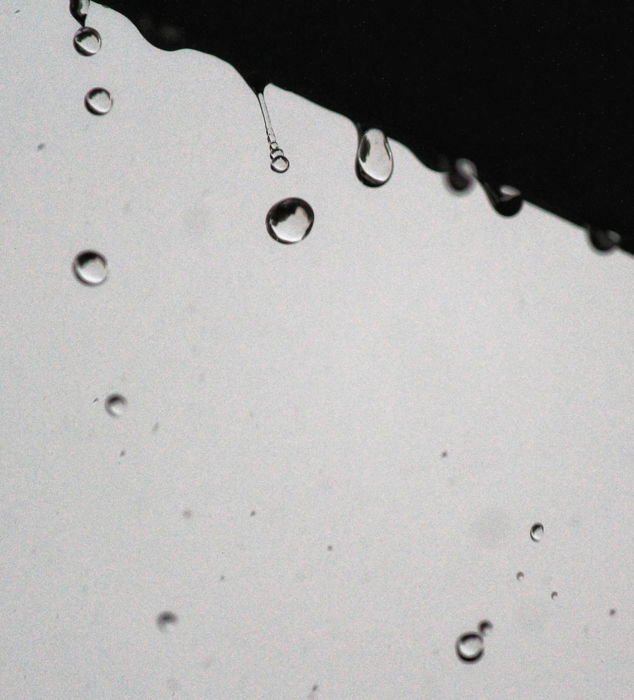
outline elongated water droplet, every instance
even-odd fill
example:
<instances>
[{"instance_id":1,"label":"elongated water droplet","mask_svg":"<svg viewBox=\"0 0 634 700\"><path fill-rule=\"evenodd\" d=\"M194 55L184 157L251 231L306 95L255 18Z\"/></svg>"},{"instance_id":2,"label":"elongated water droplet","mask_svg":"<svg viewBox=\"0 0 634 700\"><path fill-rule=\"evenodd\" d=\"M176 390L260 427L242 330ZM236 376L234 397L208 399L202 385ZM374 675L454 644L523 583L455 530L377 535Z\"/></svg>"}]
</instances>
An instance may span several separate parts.
<instances>
[{"instance_id":1,"label":"elongated water droplet","mask_svg":"<svg viewBox=\"0 0 634 700\"><path fill-rule=\"evenodd\" d=\"M360 137L356 157L356 171L359 178L364 184L375 187L383 185L391 178L394 166L392 152L387 137L380 129L372 128L365 131Z\"/></svg>"},{"instance_id":2,"label":"elongated water droplet","mask_svg":"<svg viewBox=\"0 0 634 700\"><path fill-rule=\"evenodd\" d=\"M620 234L610 230L593 227L588 227L588 233L589 241L594 248L600 252L607 252L611 251L619 245L621 241L621 237Z\"/></svg>"},{"instance_id":3,"label":"elongated water droplet","mask_svg":"<svg viewBox=\"0 0 634 700\"><path fill-rule=\"evenodd\" d=\"M459 637L456 643L456 652L459 658L464 661L470 663L478 661L482 656L484 652L484 642L482 637L478 634L474 632L469 632Z\"/></svg>"},{"instance_id":4,"label":"elongated water droplet","mask_svg":"<svg viewBox=\"0 0 634 700\"><path fill-rule=\"evenodd\" d=\"M530 532L530 536L533 541L538 542L540 541L544 532L544 526L540 523L535 523L531 528Z\"/></svg>"},{"instance_id":5,"label":"elongated water droplet","mask_svg":"<svg viewBox=\"0 0 634 700\"><path fill-rule=\"evenodd\" d=\"M97 53L101 47L101 37L99 33L96 29L89 27L82 27L74 34L73 42L75 49L81 54L85 56L91 56Z\"/></svg>"},{"instance_id":6,"label":"elongated water droplet","mask_svg":"<svg viewBox=\"0 0 634 700\"><path fill-rule=\"evenodd\" d=\"M472 188L477 176L477 168L473 162L465 158L461 158L450 164L449 169L446 175L446 180L447 184L451 190L462 193L468 191Z\"/></svg>"},{"instance_id":7,"label":"elongated water droplet","mask_svg":"<svg viewBox=\"0 0 634 700\"><path fill-rule=\"evenodd\" d=\"M484 637L489 632L493 629L493 627L492 623L488 620L484 620L479 623L478 630L481 636Z\"/></svg>"},{"instance_id":8,"label":"elongated water droplet","mask_svg":"<svg viewBox=\"0 0 634 700\"><path fill-rule=\"evenodd\" d=\"M114 417L120 417L124 413L127 406L127 401L124 396L117 394L113 394L108 396L105 402L105 408L110 415Z\"/></svg>"},{"instance_id":9,"label":"elongated water droplet","mask_svg":"<svg viewBox=\"0 0 634 700\"><path fill-rule=\"evenodd\" d=\"M74 18L83 25L85 23L86 17L90 7L90 0L70 0L69 7L70 5L70 11Z\"/></svg>"},{"instance_id":10,"label":"elongated water droplet","mask_svg":"<svg viewBox=\"0 0 634 700\"><path fill-rule=\"evenodd\" d=\"M273 171L279 173L284 173L289 169L290 163L284 152L278 145L264 96L262 92L258 92L257 95L265 125L270 154L270 166Z\"/></svg>"},{"instance_id":11,"label":"elongated water droplet","mask_svg":"<svg viewBox=\"0 0 634 700\"><path fill-rule=\"evenodd\" d=\"M266 219L267 230L272 237L280 243L289 244L296 243L304 239L309 233L314 222L314 213L312 207L304 200L297 198L287 198L274 205L267 214Z\"/></svg>"},{"instance_id":12,"label":"elongated water droplet","mask_svg":"<svg viewBox=\"0 0 634 700\"><path fill-rule=\"evenodd\" d=\"M96 286L101 284L106 280L108 272L107 262L104 256L95 251L83 251L76 256L73 263L73 271L78 280L84 284L91 286Z\"/></svg>"},{"instance_id":13,"label":"elongated water droplet","mask_svg":"<svg viewBox=\"0 0 634 700\"><path fill-rule=\"evenodd\" d=\"M109 92L104 88L98 87L90 90L85 97L85 105L89 111L96 115L105 115L112 109L113 100Z\"/></svg>"},{"instance_id":14,"label":"elongated water droplet","mask_svg":"<svg viewBox=\"0 0 634 700\"><path fill-rule=\"evenodd\" d=\"M174 627L178 621L178 617L173 612L169 611L164 611L159 614L156 621L159 628L163 633Z\"/></svg>"},{"instance_id":15,"label":"elongated water droplet","mask_svg":"<svg viewBox=\"0 0 634 700\"><path fill-rule=\"evenodd\" d=\"M523 203L523 199L519 190L509 185L496 185L482 181L483 188L489 200L496 211L503 216L513 216L519 212Z\"/></svg>"}]
</instances>

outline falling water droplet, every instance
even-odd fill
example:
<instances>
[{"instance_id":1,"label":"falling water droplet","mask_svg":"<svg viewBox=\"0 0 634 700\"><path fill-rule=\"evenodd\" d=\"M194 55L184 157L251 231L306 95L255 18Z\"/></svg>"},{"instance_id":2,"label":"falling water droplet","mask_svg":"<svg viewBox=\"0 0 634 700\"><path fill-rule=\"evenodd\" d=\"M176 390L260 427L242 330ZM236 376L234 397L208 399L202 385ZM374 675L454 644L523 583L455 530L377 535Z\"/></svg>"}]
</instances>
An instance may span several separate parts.
<instances>
[{"instance_id":1,"label":"falling water droplet","mask_svg":"<svg viewBox=\"0 0 634 700\"><path fill-rule=\"evenodd\" d=\"M503 216L513 216L519 212L523 203L523 199L519 190L509 185L495 185L486 182L482 182L483 188L489 200L496 211Z\"/></svg>"},{"instance_id":2,"label":"falling water droplet","mask_svg":"<svg viewBox=\"0 0 634 700\"><path fill-rule=\"evenodd\" d=\"M367 130L360 136L356 158L356 171L359 178L364 184L375 187L383 185L391 178L394 166L392 152L387 137L380 129L372 128Z\"/></svg>"},{"instance_id":3,"label":"falling water droplet","mask_svg":"<svg viewBox=\"0 0 634 700\"><path fill-rule=\"evenodd\" d=\"M108 113L112 107L113 100L109 92L104 88L97 87L90 90L85 97L85 104L88 110L97 115L104 115Z\"/></svg>"},{"instance_id":4,"label":"falling water droplet","mask_svg":"<svg viewBox=\"0 0 634 700\"><path fill-rule=\"evenodd\" d=\"M162 632L168 631L170 629L174 627L178 620L178 618L173 612L169 611L164 611L159 614L156 621L159 628Z\"/></svg>"},{"instance_id":5,"label":"falling water droplet","mask_svg":"<svg viewBox=\"0 0 634 700\"><path fill-rule=\"evenodd\" d=\"M530 532L530 536L533 541L538 542L540 541L542 537L544 532L544 526L540 523L535 523L531 528Z\"/></svg>"},{"instance_id":6,"label":"falling water droplet","mask_svg":"<svg viewBox=\"0 0 634 700\"><path fill-rule=\"evenodd\" d=\"M296 243L304 239L309 233L314 222L314 213L312 207L304 200L297 198L287 198L274 205L267 214L266 219L267 230L272 237L280 243L289 244Z\"/></svg>"},{"instance_id":7,"label":"falling water droplet","mask_svg":"<svg viewBox=\"0 0 634 700\"><path fill-rule=\"evenodd\" d=\"M71 13L75 19L83 25L85 23L86 17L90 7L90 0L70 0L69 6Z\"/></svg>"},{"instance_id":8,"label":"falling water droplet","mask_svg":"<svg viewBox=\"0 0 634 700\"><path fill-rule=\"evenodd\" d=\"M99 33L96 29L89 27L81 27L75 34L73 38L73 43L76 50L81 54L85 56L91 56L97 53L101 47L101 37Z\"/></svg>"},{"instance_id":9,"label":"falling water droplet","mask_svg":"<svg viewBox=\"0 0 634 700\"><path fill-rule=\"evenodd\" d=\"M620 234L610 230L593 227L588 227L588 237L591 244L597 251L605 253L611 251L619 245L621 241L621 237Z\"/></svg>"},{"instance_id":10,"label":"falling water droplet","mask_svg":"<svg viewBox=\"0 0 634 700\"><path fill-rule=\"evenodd\" d=\"M277 173L284 173L289 169L290 165L288 158L284 155L284 151L278 145L264 96L262 92L258 92L257 95L265 125L270 154L270 166L273 171Z\"/></svg>"},{"instance_id":11,"label":"falling water droplet","mask_svg":"<svg viewBox=\"0 0 634 700\"><path fill-rule=\"evenodd\" d=\"M484 620L479 623L478 630L481 636L484 637L489 632L493 629L493 624L488 620Z\"/></svg>"},{"instance_id":12,"label":"falling water droplet","mask_svg":"<svg viewBox=\"0 0 634 700\"><path fill-rule=\"evenodd\" d=\"M120 417L124 413L127 406L127 400L122 395L118 394L113 394L108 396L105 402L105 407L107 411L111 416L116 417Z\"/></svg>"},{"instance_id":13,"label":"falling water droplet","mask_svg":"<svg viewBox=\"0 0 634 700\"><path fill-rule=\"evenodd\" d=\"M478 661L482 656L484 652L484 642L482 637L478 634L474 632L469 632L459 637L456 643L456 652L459 658L464 661L470 663Z\"/></svg>"},{"instance_id":14,"label":"falling water droplet","mask_svg":"<svg viewBox=\"0 0 634 700\"><path fill-rule=\"evenodd\" d=\"M456 192L465 193L471 189L477 176L477 168L473 162L465 158L461 158L450 164L449 169L446 175L446 182L450 189Z\"/></svg>"},{"instance_id":15,"label":"falling water droplet","mask_svg":"<svg viewBox=\"0 0 634 700\"><path fill-rule=\"evenodd\" d=\"M83 251L75 257L73 265L73 271L78 280L84 284L91 286L96 286L101 284L106 280L108 273L107 261L104 256L97 252L93 251Z\"/></svg>"},{"instance_id":16,"label":"falling water droplet","mask_svg":"<svg viewBox=\"0 0 634 700\"><path fill-rule=\"evenodd\" d=\"M518 571L516 575L516 579L519 581L523 580L524 578L524 574L522 571Z\"/></svg>"}]
</instances>

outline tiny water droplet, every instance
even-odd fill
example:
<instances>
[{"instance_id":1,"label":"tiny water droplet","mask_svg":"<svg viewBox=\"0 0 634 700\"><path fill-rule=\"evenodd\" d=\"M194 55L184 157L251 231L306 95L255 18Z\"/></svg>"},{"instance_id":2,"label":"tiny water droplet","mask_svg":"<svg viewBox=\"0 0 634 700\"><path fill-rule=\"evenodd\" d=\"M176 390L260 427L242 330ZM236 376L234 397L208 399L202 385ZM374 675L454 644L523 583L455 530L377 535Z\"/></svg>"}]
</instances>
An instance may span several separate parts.
<instances>
[{"instance_id":1,"label":"tiny water droplet","mask_svg":"<svg viewBox=\"0 0 634 700\"><path fill-rule=\"evenodd\" d=\"M73 270L77 279L84 284L91 286L96 286L101 284L106 280L108 273L108 269L107 262L104 256L95 251L83 251L75 257L73 265Z\"/></svg>"},{"instance_id":2,"label":"tiny water droplet","mask_svg":"<svg viewBox=\"0 0 634 700\"><path fill-rule=\"evenodd\" d=\"M297 198L287 198L275 204L268 212L266 218L266 226L269 233L274 239L281 243L288 244L296 243L302 240L309 234L314 222L314 213L311 206L304 200Z\"/></svg>"},{"instance_id":3,"label":"tiny water droplet","mask_svg":"<svg viewBox=\"0 0 634 700\"><path fill-rule=\"evenodd\" d=\"M498 213L504 216L513 216L519 212L523 203L523 199L519 190L509 185L496 185L482 181L483 188L491 204Z\"/></svg>"},{"instance_id":4,"label":"tiny water droplet","mask_svg":"<svg viewBox=\"0 0 634 700\"><path fill-rule=\"evenodd\" d=\"M481 636L484 637L489 632L493 629L493 624L488 620L484 620L479 623L478 630Z\"/></svg>"},{"instance_id":5,"label":"tiny water droplet","mask_svg":"<svg viewBox=\"0 0 634 700\"><path fill-rule=\"evenodd\" d=\"M461 158L451 163L446 176L446 182L451 190L462 193L469 191L472 187L477 176L477 168L473 162L465 158Z\"/></svg>"},{"instance_id":6,"label":"tiny water droplet","mask_svg":"<svg viewBox=\"0 0 634 700\"><path fill-rule=\"evenodd\" d=\"M101 47L101 37L99 33L96 29L89 27L81 27L75 34L73 38L73 43L76 50L81 54L85 56L91 56L97 53Z\"/></svg>"},{"instance_id":7,"label":"tiny water droplet","mask_svg":"<svg viewBox=\"0 0 634 700\"><path fill-rule=\"evenodd\" d=\"M90 90L85 97L85 105L89 111L96 115L105 115L112 109L113 100L109 92L104 88L98 87Z\"/></svg>"},{"instance_id":8,"label":"tiny water droplet","mask_svg":"<svg viewBox=\"0 0 634 700\"><path fill-rule=\"evenodd\" d=\"M524 579L524 574L522 571L519 571L518 573L517 571L516 578L519 582L520 581Z\"/></svg>"},{"instance_id":9,"label":"tiny water droplet","mask_svg":"<svg viewBox=\"0 0 634 700\"><path fill-rule=\"evenodd\" d=\"M90 0L70 0L69 7L70 7L70 11L74 18L83 25L90 7Z\"/></svg>"},{"instance_id":10,"label":"tiny water droplet","mask_svg":"<svg viewBox=\"0 0 634 700\"><path fill-rule=\"evenodd\" d=\"M609 610L609 615L611 616L615 616L616 614L616 609L613 608Z\"/></svg>"},{"instance_id":11,"label":"tiny water droplet","mask_svg":"<svg viewBox=\"0 0 634 700\"><path fill-rule=\"evenodd\" d=\"M558 597L558 593L557 591L553 591L551 594L551 599L554 600Z\"/></svg>"},{"instance_id":12,"label":"tiny water droplet","mask_svg":"<svg viewBox=\"0 0 634 700\"><path fill-rule=\"evenodd\" d=\"M540 541L542 537L544 532L544 526L540 523L535 523L531 528L530 532L530 536L533 541L538 542Z\"/></svg>"},{"instance_id":13,"label":"tiny water droplet","mask_svg":"<svg viewBox=\"0 0 634 700\"><path fill-rule=\"evenodd\" d=\"M113 394L108 396L105 402L105 407L107 411L111 416L116 417L120 417L124 413L127 406L127 400L122 395L118 394Z\"/></svg>"},{"instance_id":14,"label":"tiny water droplet","mask_svg":"<svg viewBox=\"0 0 634 700\"><path fill-rule=\"evenodd\" d=\"M608 252L613 250L620 244L621 240L620 234L610 230L593 227L588 227L588 236L590 244L599 252Z\"/></svg>"},{"instance_id":15,"label":"tiny water droplet","mask_svg":"<svg viewBox=\"0 0 634 700\"><path fill-rule=\"evenodd\" d=\"M169 611L164 611L159 614L156 621L159 628L162 632L168 631L170 629L174 627L178 620L178 618L173 612Z\"/></svg>"},{"instance_id":16,"label":"tiny water droplet","mask_svg":"<svg viewBox=\"0 0 634 700\"><path fill-rule=\"evenodd\" d=\"M393 157L387 136L380 129L372 128L367 130L360 136L356 158L356 171L359 178L364 184L375 187L383 185L391 178L394 166Z\"/></svg>"},{"instance_id":17,"label":"tiny water droplet","mask_svg":"<svg viewBox=\"0 0 634 700\"><path fill-rule=\"evenodd\" d=\"M456 652L459 658L464 661L470 663L478 661L482 656L484 652L484 642L482 637L478 634L474 632L469 632L459 637L456 643Z\"/></svg>"}]
</instances>

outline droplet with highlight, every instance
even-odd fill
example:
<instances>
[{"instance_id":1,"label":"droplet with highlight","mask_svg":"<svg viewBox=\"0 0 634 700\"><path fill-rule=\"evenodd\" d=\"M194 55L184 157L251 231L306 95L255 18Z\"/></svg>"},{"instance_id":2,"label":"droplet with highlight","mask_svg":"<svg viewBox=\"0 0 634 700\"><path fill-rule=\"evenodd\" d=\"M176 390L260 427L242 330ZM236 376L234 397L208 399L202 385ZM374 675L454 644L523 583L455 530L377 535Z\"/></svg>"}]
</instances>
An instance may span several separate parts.
<instances>
[{"instance_id":1,"label":"droplet with highlight","mask_svg":"<svg viewBox=\"0 0 634 700\"><path fill-rule=\"evenodd\" d=\"M98 87L90 90L85 97L85 105L89 111L96 115L105 115L112 109L113 100L109 92L104 88Z\"/></svg>"},{"instance_id":2,"label":"droplet with highlight","mask_svg":"<svg viewBox=\"0 0 634 700\"><path fill-rule=\"evenodd\" d=\"M621 235L611 230L603 229L595 227L588 227L588 237L591 244L597 252L608 252L619 246L621 239Z\"/></svg>"},{"instance_id":3,"label":"droplet with highlight","mask_svg":"<svg viewBox=\"0 0 634 700\"><path fill-rule=\"evenodd\" d=\"M386 135L380 129L372 128L365 131L360 137L356 157L356 171L359 178L364 184L375 187L383 185L392 177L394 165L392 152Z\"/></svg>"},{"instance_id":4,"label":"droplet with highlight","mask_svg":"<svg viewBox=\"0 0 634 700\"><path fill-rule=\"evenodd\" d=\"M106 258L98 252L89 250L80 253L74 258L73 269L74 273L77 279L84 284L91 286L96 286L101 284L106 280L108 273L108 268Z\"/></svg>"},{"instance_id":5,"label":"droplet with highlight","mask_svg":"<svg viewBox=\"0 0 634 700\"><path fill-rule=\"evenodd\" d=\"M500 215L507 216L513 216L519 212L523 203L523 197L518 189L509 185L496 185L482 181L483 188L490 202L494 208Z\"/></svg>"},{"instance_id":6,"label":"droplet with highlight","mask_svg":"<svg viewBox=\"0 0 634 700\"><path fill-rule=\"evenodd\" d=\"M309 234L314 222L314 213L312 208L304 199L294 198L287 198L274 205L266 215L266 226L269 233L274 239L281 243L288 244L296 243L304 239Z\"/></svg>"},{"instance_id":7,"label":"droplet with highlight","mask_svg":"<svg viewBox=\"0 0 634 700\"><path fill-rule=\"evenodd\" d=\"M119 394L113 394L108 396L105 402L105 408L110 415L114 417L120 417L124 413L127 406L127 401L125 397Z\"/></svg>"},{"instance_id":8,"label":"droplet with highlight","mask_svg":"<svg viewBox=\"0 0 634 700\"><path fill-rule=\"evenodd\" d=\"M446 176L446 182L450 189L456 192L465 193L471 189L477 177L477 168L473 162L465 158L461 158L451 163Z\"/></svg>"},{"instance_id":9,"label":"droplet with highlight","mask_svg":"<svg viewBox=\"0 0 634 700\"><path fill-rule=\"evenodd\" d=\"M542 538L544 531L544 526L540 523L536 523L531 527L530 534L531 539L535 542L539 542Z\"/></svg>"},{"instance_id":10,"label":"droplet with highlight","mask_svg":"<svg viewBox=\"0 0 634 700\"><path fill-rule=\"evenodd\" d=\"M76 50L81 54L85 56L91 56L97 53L101 47L101 37L99 33L96 29L89 27L81 27L75 34L73 38L73 43Z\"/></svg>"},{"instance_id":11,"label":"droplet with highlight","mask_svg":"<svg viewBox=\"0 0 634 700\"><path fill-rule=\"evenodd\" d=\"M521 582L524 578L524 572L520 571L518 571L516 575L516 579Z\"/></svg>"},{"instance_id":12,"label":"droplet with highlight","mask_svg":"<svg viewBox=\"0 0 634 700\"><path fill-rule=\"evenodd\" d=\"M474 632L469 632L459 637L456 643L456 652L459 658L463 661L470 663L478 661L482 656L484 652L484 642L482 636Z\"/></svg>"}]
</instances>

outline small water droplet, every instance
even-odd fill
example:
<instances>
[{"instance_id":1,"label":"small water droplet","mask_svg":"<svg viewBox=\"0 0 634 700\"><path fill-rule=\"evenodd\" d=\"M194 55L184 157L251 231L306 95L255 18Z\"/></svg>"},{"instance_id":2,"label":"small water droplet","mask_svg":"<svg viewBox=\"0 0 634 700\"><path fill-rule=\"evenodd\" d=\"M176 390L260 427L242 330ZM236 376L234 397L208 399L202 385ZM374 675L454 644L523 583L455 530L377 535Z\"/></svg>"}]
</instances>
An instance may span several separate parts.
<instances>
[{"instance_id":1,"label":"small water droplet","mask_svg":"<svg viewBox=\"0 0 634 700\"><path fill-rule=\"evenodd\" d=\"M551 594L551 599L554 600L558 597L558 593L557 591L553 591Z\"/></svg>"},{"instance_id":2,"label":"small water droplet","mask_svg":"<svg viewBox=\"0 0 634 700\"><path fill-rule=\"evenodd\" d=\"M386 135L380 129L372 128L367 130L360 136L356 158L356 171L359 178L364 184L375 187L383 185L391 178L394 166L393 155Z\"/></svg>"},{"instance_id":3,"label":"small water droplet","mask_svg":"<svg viewBox=\"0 0 634 700\"><path fill-rule=\"evenodd\" d=\"M74 34L73 42L75 49L81 54L85 56L91 56L97 53L101 47L101 37L99 33L96 29L89 27L82 27Z\"/></svg>"},{"instance_id":4,"label":"small water droplet","mask_svg":"<svg viewBox=\"0 0 634 700\"><path fill-rule=\"evenodd\" d=\"M516 575L516 579L519 581L523 580L524 578L524 572L520 571L518 571Z\"/></svg>"},{"instance_id":5,"label":"small water droplet","mask_svg":"<svg viewBox=\"0 0 634 700\"><path fill-rule=\"evenodd\" d=\"M484 637L489 632L493 629L493 624L488 620L484 620L479 623L478 630L481 636Z\"/></svg>"},{"instance_id":6,"label":"small water droplet","mask_svg":"<svg viewBox=\"0 0 634 700\"><path fill-rule=\"evenodd\" d=\"M90 0L70 0L69 4L71 13L75 19L83 25L90 7Z\"/></svg>"},{"instance_id":7,"label":"small water droplet","mask_svg":"<svg viewBox=\"0 0 634 700\"><path fill-rule=\"evenodd\" d=\"M106 280L108 273L108 269L107 262L104 256L97 252L93 251L83 251L75 257L73 265L73 271L78 280L84 284L91 286L96 286L101 284Z\"/></svg>"},{"instance_id":8,"label":"small water droplet","mask_svg":"<svg viewBox=\"0 0 634 700\"><path fill-rule=\"evenodd\" d=\"M478 661L482 656L484 652L484 642L482 637L478 634L474 632L469 632L459 637L456 643L456 652L459 658L464 661L470 663Z\"/></svg>"},{"instance_id":9,"label":"small water droplet","mask_svg":"<svg viewBox=\"0 0 634 700\"><path fill-rule=\"evenodd\" d=\"M287 171L290 166L290 162L283 154L272 157L271 164L271 169L276 172L283 173Z\"/></svg>"},{"instance_id":10,"label":"small water droplet","mask_svg":"<svg viewBox=\"0 0 634 700\"><path fill-rule=\"evenodd\" d=\"M85 105L89 111L96 115L105 115L112 109L113 100L109 92L104 88L98 87L90 90L85 97Z\"/></svg>"},{"instance_id":11,"label":"small water droplet","mask_svg":"<svg viewBox=\"0 0 634 700\"><path fill-rule=\"evenodd\" d=\"M44 150L45 146L45 143L41 143L37 145L37 150L40 151Z\"/></svg>"},{"instance_id":12,"label":"small water droplet","mask_svg":"<svg viewBox=\"0 0 634 700\"><path fill-rule=\"evenodd\" d=\"M523 198L519 190L509 185L496 185L482 181L483 188L491 204L498 213L504 216L513 216L519 212L523 203Z\"/></svg>"},{"instance_id":13,"label":"small water droplet","mask_svg":"<svg viewBox=\"0 0 634 700\"><path fill-rule=\"evenodd\" d=\"M590 244L594 247L595 250L605 253L613 250L620 244L621 240L620 234L610 230L593 227L588 227L588 236Z\"/></svg>"},{"instance_id":14,"label":"small water droplet","mask_svg":"<svg viewBox=\"0 0 634 700\"><path fill-rule=\"evenodd\" d=\"M461 158L451 163L446 176L446 181L449 187L454 191L462 193L469 191L472 187L477 176L477 168L473 162L465 158Z\"/></svg>"},{"instance_id":15,"label":"small water droplet","mask_svg":"<svg viewBox=\"0 0 634 700\"><path fill-rule=\"evenodd\" d=\"M127 406L127 400L121 394L112 394L105 400L105 408L110 415L114 417L120 417L124 413Z\"/></svg>"},{"instance_id":16,"label":"small water droplet","mask_svg":"<svg viewBox=\"0 0 634 700\"><path fill-rule=\"evenodd\" d=\"M173 612L169 611L164 611L159 614L156 619L157 625L161 631L165 632L174 627L178 620L178 618Z\"/></svg>"},{"instance_id":17,"label":"small water droplet","mask_svg":"<svg viewBox=\"0 0 634 700\"><path fill-rule=\"evenodd\" d=\"M530 532L530 536L533 541L538 542L540 541L542 537L544 532L544 526L540 523L535 523L531 528Z\"/></svg>"},{"instance_id":18,"label":"small water droplet","mask_svg":"<svg viewBox=\"0 0 634 700\"><path fill-rule=\"evenodd\" d=\"M303 200L298 198L287 198L274 205L266 215L266 226L269 233L274 239L281 243L288 244L296 243L302 240L309 234L314 222L314 213L311 206Z\"/></svg>"}]
</instances>

